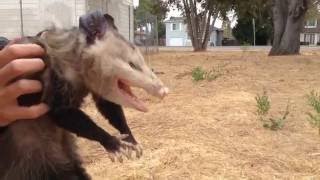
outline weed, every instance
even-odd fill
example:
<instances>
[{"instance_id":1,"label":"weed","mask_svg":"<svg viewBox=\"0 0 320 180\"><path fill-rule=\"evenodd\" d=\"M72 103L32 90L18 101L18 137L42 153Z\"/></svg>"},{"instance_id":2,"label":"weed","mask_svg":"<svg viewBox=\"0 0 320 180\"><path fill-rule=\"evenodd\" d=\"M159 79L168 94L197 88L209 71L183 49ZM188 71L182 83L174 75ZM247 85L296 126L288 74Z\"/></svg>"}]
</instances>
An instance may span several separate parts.
<instances>
[{"instance_id":1,"label":"weed","mask_svg":"<svg viewBox=\"0 0 320 180\"><path fill-rule=\"evenodd\" d=\"M279 118L273 119L275 118L269 118L269 122L265 122L263 126L264 127L269 129L275 131L282 129L284 125L284 123L286 119L289 114L289 104L288 102L286 110L283 116Z\"/></svg>"},{"instance_id":2,"label":"weed","mask_svg":"<svg viewBox=\"0 0 320 180\"><path fill-rule=\"evenodd\" d=\"M197 82L198 81L204 80L205 78L205 73L206 75L205 69L204 71L201 67L197 67L193 69L192 72L192 76L193 80Z\"/></svg>"},{"instance_id":3,"label":"weed","mask_svg":"<svg viewBox=\"0 0 320 180\"><path fill-rule=\"evenodd\" d=\"M260 119L263 123L263 127L271 130L276 131L282 129L284 125L286 119L289 114L289 101L287 104L286 110L283 116L279 118L273 118L269 116L269 111L271 108L271 103L267 94L267 92L268 91L264 90L262 95L258 94L255 98L257 104L256 105L257 109L257 113L259 117L259 121Z\"/></svg>"},{"instance_id":4,"label":"weed","mask_svg":"<svg viewBox=\"0 0 320 180\"><path fill-rule=\"evenodd\" d=\"M270 109L271 105L270 106L270 101L268 96L266 90L264 90L262 95L260 95L258 94L255 98L257 105L256 104L257 108L257 112L259 116L263 116L267 115Z\"/></svg>"},{"instance_id":5,"label":"weed","mask_svg":"<svg viewBox=\"0 0 320 180\"><path fill-rule=\"evenodd\" d=\"M191 74L194 81L200 81L204 80L211 81L215 80L220 77L225 73L225 69L224 69L227 64L222 64L224 65L218 65L213 67L208 71L204 70L201 66L200 68L199 66L193 69Z\"/></svg>"},{"instance_id":6,"label":"weed","mask_svg":"<svg viewBox=\"0 0 320 180\"><path fill-rule=\"evenodd\" d=\"M308 105L310 106L314 109L315 113L307 113L307 114L309 117L309 119L308 119L311 124L312 125L318 128L319 136L320 134L320 94L318 92L312 91L311 92L308 96L307 94Z\"/></svg>"},{"instance_id":7,"label":"weed","mask_svg":"<svg viewBox=\"0 0 320 180\"><path fill-rule=\"evenodd\" d=\"M226 66L220 65L217 66L212 68L210 71L206 72L205 76L205 80L206 78L208 81L212 81L215 80L224 74L224 67Z\"/></svg>"}]
</instances>

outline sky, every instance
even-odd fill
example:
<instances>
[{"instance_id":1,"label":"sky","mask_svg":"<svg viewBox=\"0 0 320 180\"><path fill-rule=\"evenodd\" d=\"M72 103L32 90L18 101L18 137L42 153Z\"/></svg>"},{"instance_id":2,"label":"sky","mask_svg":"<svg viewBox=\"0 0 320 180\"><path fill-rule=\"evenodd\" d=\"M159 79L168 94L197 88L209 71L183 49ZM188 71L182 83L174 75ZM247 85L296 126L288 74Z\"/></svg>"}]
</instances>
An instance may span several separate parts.
<instances>
[{"instance_id":1,"label":"sky","mask_svg":"<svg viewBox=\"0 0 320 180\"><path fill-rule=\"evenodd\" d=\"M170 9L169 13L167 15L167 19L168 19L173 16L176 17L177 17L181 16L181 12L175 9ZM231 27L234 27L236 24L236 19L232 16L234 15L231 11L228 16L231 21ZM222 27L222 21L221 19L217 19L215 23L215 27L220 28Z\"/></svg>"},{"instance_id":2,"label":"sky","mask_svg":"<svg viewBox=\"0 0 320 180\"><path fill-rule=\"evenodd\" d=\"M173 16L176 17L177 17L181 16L181 12L175 9L171 8L168 14L167 15L167 19L168 19ZM229 14L229 18L232 22L231 23L231 27L234 27L236 23L236 19L234 18L233 17L233 13L231 13ZM215 27L220 28L222 27L222 21L221 19L217 19L215 25ZM133 1L135 7L139 5L139 0L133 0Z\"/></svg>"},{"instance_id":3,"label":"sky","mask_svg":"<svg viewBox=\"0 0 320 180\"><path fill-rule=\"evenodd\" d=\"M138 6L139 2L139 0L133 0L134 7Z\"/></svg>"}]
</instances>

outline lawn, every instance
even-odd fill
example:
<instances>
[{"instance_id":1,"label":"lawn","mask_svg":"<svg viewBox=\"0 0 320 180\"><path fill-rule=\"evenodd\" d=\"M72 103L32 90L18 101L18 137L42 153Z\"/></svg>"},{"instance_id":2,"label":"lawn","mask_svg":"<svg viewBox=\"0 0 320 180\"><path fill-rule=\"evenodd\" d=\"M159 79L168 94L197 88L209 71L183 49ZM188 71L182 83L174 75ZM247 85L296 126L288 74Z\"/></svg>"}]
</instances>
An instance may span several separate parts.
<instances>
[{"instance_id":1,"label":"lawn","mask_svg":"<svg viewBox=\"0 0 320 180\"><path fill-rule=\"evenodd\" d=\"M130 180L151 179L168 179L172 180L187 179L199 180L206 179L309 179L320 179L320 137L317 129L312 127L308 121L307 113L313 110L308 106L306 95L313 90L320 91L320 52L312 51L303 51L301 56L268 57L266 52L252 52L244 50L236 52L206 52L202 53L184 52L163 52L147 57L146 60L171 91L168 97L161 101L148 95L140 90L136 90L139 97L145 101L149 108L149 113L143 113L130 109L125 109L129 125L137 139L143 145L144 153L142 159L126 160L122 163L112 163L105 151L99 144L81 139L78 142L80 151L83 156L85 166L94 179L126 179ZM282 129L278 131L272 131L263 127L263 123L257 119L255 96L262 93L264 89L268 92L271 103L270 116L279 117L285 112L288 101L290 113ZM213 67L221 67L222 75L215 80L194 82L191 75L192 70L199 66L209 71ZM112 133L116 133L99 114L88 97L83 109L87 112L102 126Z\"/></svg>"}]
</instances>

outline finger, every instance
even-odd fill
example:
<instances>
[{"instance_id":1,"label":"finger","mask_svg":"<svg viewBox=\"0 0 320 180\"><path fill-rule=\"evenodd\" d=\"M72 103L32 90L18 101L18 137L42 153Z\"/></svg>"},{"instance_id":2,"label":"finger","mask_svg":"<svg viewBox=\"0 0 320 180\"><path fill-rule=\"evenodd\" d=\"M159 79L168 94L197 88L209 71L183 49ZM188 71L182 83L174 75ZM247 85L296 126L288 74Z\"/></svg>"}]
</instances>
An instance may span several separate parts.
<instances>
[{"instance_id":1,"label":"finger","mask_svg":"<svg viewBox=\"0 0 320 180\"><path fill-rule=\"evenodd\" d=\"M110 152L109 154L108 154L111 161L114 162L115 162L115 158L116 159L114 154Z\"/></svg>"},{"instance_id":2,"label":"finger","mask_svg":"<svg viewBox=\"0 0 320 180\"><path fill-rule=\"evenodd\" d=\"M117 152L115 153L117 158L120 163L123 163L123 158L121 153Z\"/></svg>"},{"instance_id":3,"label":"finger","mask_svg":"<svg viewBox=\"0 0 320 180\"><path fill-rule=\"evenodd\" d=\"M39 45L33 44L14 44L12 45L7 46L1 51L0 52L0 68L4 66L6 64L15 59L24 58L29 58L42 56L45 52L44 51Z\"/></svg>"},{"instance_id":4,"label":"finger","mask_svg":"<svg viewBox=\"0 0 320 180\"><path fill-rule=\"evenodd\" d=\"M120 141L121 145L127 146L128 148L132 148L132 149L136 146L133 144L128 142L122 141Z\"/></svg>"},{"instance_id":5,"label":"finger","mask_svg":"<svg viewBox=\"0 0 320 180\"><path fill-rule=\"evenodd\" d=\"M43 115L48 112L49 108L46 104L42 103L41 104L35 105L28 107L17 107L12 109L12 112L14 112L13 116L12 114L12 119L19 120L23 119L24 120L35 119Z\"/></svg>"},{"instance_id":6,"label":"finger","mask_svg":"<svg viewBox=\"0 0 320 180\"><path fill-rule=\"evenodd\" d=\"M138 144L139 145L135 145L134 148L134 149L136 153L136 157L139 158L143 155L143 150L142 146Z\"/></svg>"},{"instance_id":7,"label":"finger","mask_svg":"<svg viewBox=\"0 0 320 180\"><path fill-rule=\"evenodd\" d=\"M1 76L0 82L0 86L4 86L5 85L9 82L18 77L24 74L33 73L42 70L45 66L44 61L38 58L34 58L32 59L18 59L13 61L6 65L1 69L0 70L0 78Z\"/></svg>"},{"instance_id":8,"label":"finger","mask_svg":"<svg viewBox=\"0 0 320 180\"><path fill-rule=\"evenodd\" d=\"M115 136L118 137L116 138L122 140L128 137L130 136L127 134L119 134Z\"/></svg>"},{"instance_id":9,"label":"finger","mask_svg":"<svg viewBox=\"0 0 320 180\"><path fill-rule=\"evenodd\" d=\"M42 90L42 84L38 81L34 80L30 80L22 79L13 83L6 87L1 91L0 92L0 97L3 97L9 101L12 101L12 99L15 99L22 95L27 94L29 94L39 92Z\"/></svg>"},{"instance_id":10,"label":"finger","mask_svg":"<svg viewBox=\"0 0 320 180\"><path fill-rule=\"evenodd\" d=\"M123 156L124 155L129 159L130 159L129 148L125 148L124 150L124 148L120 148L120 152Z\"/></svg>"}]
</instances>

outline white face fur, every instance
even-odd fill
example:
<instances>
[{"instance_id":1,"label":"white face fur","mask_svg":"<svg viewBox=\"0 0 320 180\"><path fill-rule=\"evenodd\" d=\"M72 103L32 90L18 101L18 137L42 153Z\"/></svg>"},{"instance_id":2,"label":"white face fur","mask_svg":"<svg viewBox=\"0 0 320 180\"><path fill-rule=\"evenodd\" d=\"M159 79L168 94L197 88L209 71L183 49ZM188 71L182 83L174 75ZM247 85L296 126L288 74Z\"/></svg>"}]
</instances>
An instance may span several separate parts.
<instances>
[{"instance_id":1,"label":"white face fur","mask_svg":"<svg viewBox=\"0 0 320 180\"><path fill-rule=\"evenodd\" d=\"M98 40L84 52L84 57L87 57L83 61L85 69L84 80L86 85L95 93L108 100L120 105L130 107L142 111L148 111L144 105L130 90L130 86L142 88L151 95L163 98L168 92L168 90L146 64L140 50L132 44L124 39L117 31L107 31L102 39Z\"/></svg>"}]
</instances>

